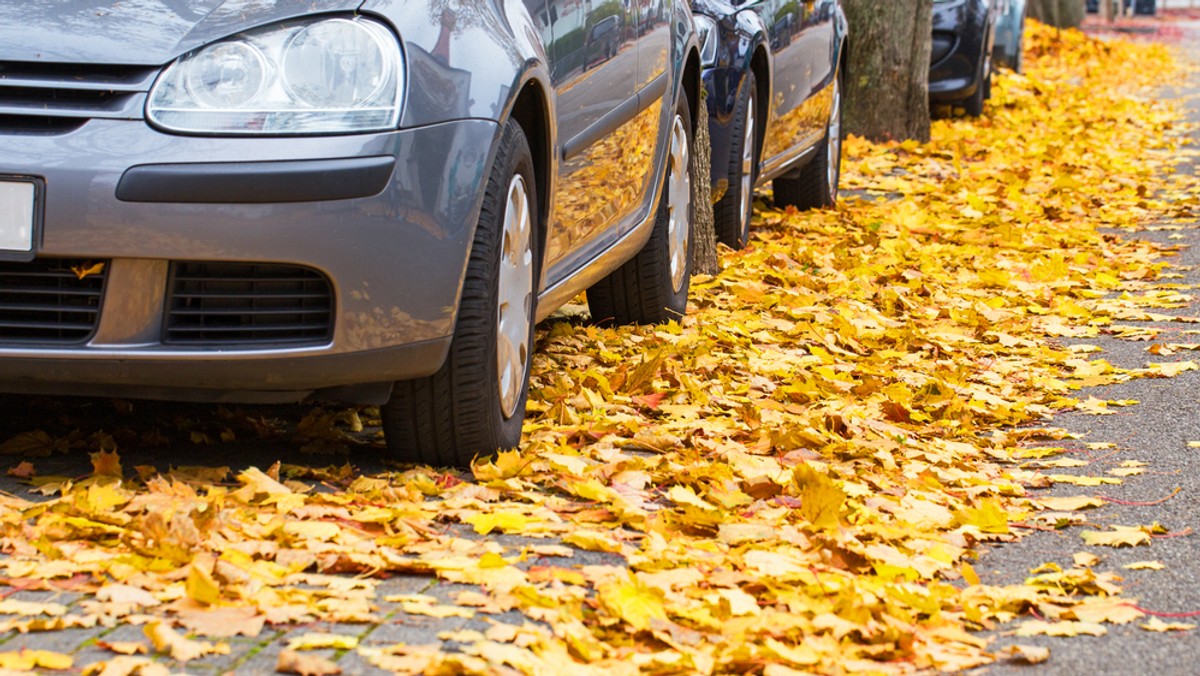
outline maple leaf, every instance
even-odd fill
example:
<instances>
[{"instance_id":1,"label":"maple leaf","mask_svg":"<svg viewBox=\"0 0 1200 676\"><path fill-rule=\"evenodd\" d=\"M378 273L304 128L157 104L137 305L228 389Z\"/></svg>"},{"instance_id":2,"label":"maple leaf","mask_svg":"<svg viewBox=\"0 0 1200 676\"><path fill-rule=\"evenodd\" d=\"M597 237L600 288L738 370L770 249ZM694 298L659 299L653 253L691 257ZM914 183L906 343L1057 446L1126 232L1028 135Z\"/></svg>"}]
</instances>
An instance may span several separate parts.
<instances>
[{"instance_id":1,"label":"maple leaf","mask_svg":"<svg viewBox=\"0 0 1200 676\"><path fill-rule=\"evenodd\" d=\"M653 620L666 621L667 617L661 592L654 588L646 586L632 577L627 580L610 583L597 588L597 599L602 606L613 615L623 620L636 630L644 630L649 629Z\"/></svg>"},{"instance_id":2,"label":"maple leaf","mask_svg":"<svg viewBox=\"0 0 1200 676\"><path fill-rule=\"evenodd\" d=\"M1123 624L1131 622L1144 616L1143 612L1134 607L1131 602L1113 598L1086 598L1069 610L1078 621L1094 623L1106 623Z\"/></svg>"},{"instance_id":3,"label":"maple leaf","mask_svg":"<svg viewBox=\"0 0 1200 676\"><path fill-rule=\"evenodd\" d=\"M170 670L164 665L158 663L147 657L127 656L123 655L112 659L93 663L84 668L84 676L169 676Z\"/></svg>"},{"instance_id":4,"label":"maple leaf","mask_svg":"<svg viewBox=\"0 0 1200 676\"><path fill-rule=\"evenodd\" d=\"M95 644L100 648L123 655L131 655L144 654L148 652L148 648L145 644L138 642L111 642L100 640Z\"/></svg>"},{"instance_id":5,"label":"maple leaf","mask_svg":"<svg viewBox=\"0 0 1200 676\"><path fill-rule=\"evenodd\" d=\"M27 461L23 461L15 466L8 469L6 473L9 476L21 479L30 479L35 473L35 469L33 464Z\"/></svg>"},{"instance_id":6,"label":"maple leaf","mask_svg":"<svg viewBox=\"0 0 1200 676\"><path fill-rule=\"evenodd\" d=\"M55 438L40 429L19 433L0 444L0 454L30 456L48 456L55 452L64 452L70 449L69 443L65 440Z\"/></svg>"},{"instance_id":7,"label":"maple leaf","mask_svg":"<svg viewBox=\"0 0 1200 676\"><path fill-rule=\"evenodd\" d=\"M976 527L980 532L1005 534L1009 532L1009 517L997 500L984 500L976 507L967 507L955 513L956 520L960 525Z\"/></svg>"},{"instance_id":8,"label":"maple leaf","mask_svg":"<svg viewBox=\"0 0 1200 676\"><path fill-rule=\"evenodd\" d=\"M1042 635L1066 637L1084 635L1100 636L1108 632L1106 628L1099 624L1089 622L1071 621L1050 622L1039 620L1031 620L1023 623L1017 628L1015 635L1024 637Z\"/></svg>"},{"instance_id":9,"label":"maple leaf","mask_svg":"<svg viewBox=\"0 0 1200 676\"><path fill-rule=\"evenodd\" d=\"M353 636L336 634L310 632L289 639L287 643L287 649L293 651L323 649L350 650L358 646L358 638Z\"/></svg>"},{"instance_id":10,"label":"maple leaf","mask_svg":"<svg viewBox=\"0 0 1200 676\"><path fill-rule=\"evenodd\" d=\"M1045 647L1015 644L1007 647L1001 651L1001 655L1009 660L1031 664L1039 664L1048 660L1050 656L1050 649Z\"/></svg>"},{"instance_id":11,"label":"maple leaf","mask_svg":"<svg viewBox=\"0 0 1200 676\"><path fill-rule=\"evenodd\" d=\"M1196 628L1197 624L1185 623L1170 623L1164 622L1156 617L1152 617L1146 623L1139 625L1142 629L1155 632L1184 631L1189 631Z\"/></svg>"},{"instance_id":12,"label":"maple leaf","mask_svg":"<svg viewBox=\"0 0 1200 676\"><path fill-rule=\"evenodd\" d=\"M143 632L151 641L156 651L167 654L173 659L181 662L185 662L208 655L224 655L230 653L230 648L228 644L222 643L215 644L205 641L190 640L161 621L154 621L145 625Z\"/></svg>"},{"instance_id":13,"label":"maple leaf","mask_svg":"<svg viewBox=\"0 0 1200 676\"><path fill-rule=\"evenodd\" d=\"M1088 545L1117 547L1147 545L1151 543L1150 534L1140 527L1113 526L1111 531L1082 531L1080 535Z\"/></svg>"},{"instance_id":14,"label":"maple leaf","mask_svg":"<svg viewBox=\"0 0 1200 676\"><path fill-rule=\"evenodd\" d=\"M1097 497L1087 496L1073 496L1071 497L1043 497L1036 500L1037 504L1047 509L1057 511L1072 511L1084 509L1102 507L1108 504L1102 499Z\"/></svg>"},{"instance_id":15,"label":"maple leaf","mask_svg":"<svg viewBox=\"0 0 1200 676\"><path fill-rule=\"evenodd\" d=\"M70 270L80 281L89 276L101 274L105 268L105 262L99 262L94 263L90 262L86 262L81 264L70 266Z\"/></svg>"},{"instance_id":16,"label":"maple leaf","mask_svg":"<svg viewBox=\"0 0 1200 676\"><path fill-rule=\"evenodd\" d=\"M68 655L46 650L23 650L15 652L0 652L0 669L16 671L32 671L36 669L59 671L70 669L73 665L73 658Z\"/></svg>"},{"instance_id":17,"label":"maple leaf","mask_svg":"<svg viewBox=\"0 0 1200 676\"><path fill-rule=\"evenodd\" d=\"M203 605L212 605L218 603L221 598L221 589L212 574L212 569L215 564L214 558L210 555L202 555L195 558L189 566L185 583L185 589L189 598Z\"/></svg>"},{"instance_id":18,"label":"maple leaf","mask_svg":"<svg viewBox=\"0 0 1200 676\"><path fill-rule=\"evenodd\" d=\"M473 514L463 520L464 522L473 525L476 532L481 535L486 535L495 530L512 533L519 532L525 529L529 522L528 517L522 513L510 511L493 511Z\"/></svg>"},{"instance_id":19,"label":"maple leaf","mask_svg":"<svg viewBox=\"0 0 1200 676\"><path fill-rule=\"evenodd\" d=\"M819 530L829 530L837 528L840 522L841 510L846 498L845 492L826 474L819 472L807 465L799 465L793 471L793 480L799 488L800 505L797 511L799 515Z\"/></svg>"},{"instance_id":20,"label":"maple leaf","mask_svg":"<svg viewBox=\"0 0 1200 676\"><path fill-rule=\"evenodd\" d=\"M279 673L295 674L302 676L332 676L343 673L341 668L331 661L318 655L307 655L286 648L280 651L275 671Z\"/></svg>"},{"instance_id":21,"label":"maple leaf","mask_svg":"<svg viewBox=\"0 0 1200 676\"><path fill-rule=\"evenodd\" d=\"M176 611L175 617L178 624L192 634L212 638L229 638L240 635L250 637L259 636L267 618L255 608L249 607L225 606L226 607L183 608Z\"/></svg>"}]
</instances>

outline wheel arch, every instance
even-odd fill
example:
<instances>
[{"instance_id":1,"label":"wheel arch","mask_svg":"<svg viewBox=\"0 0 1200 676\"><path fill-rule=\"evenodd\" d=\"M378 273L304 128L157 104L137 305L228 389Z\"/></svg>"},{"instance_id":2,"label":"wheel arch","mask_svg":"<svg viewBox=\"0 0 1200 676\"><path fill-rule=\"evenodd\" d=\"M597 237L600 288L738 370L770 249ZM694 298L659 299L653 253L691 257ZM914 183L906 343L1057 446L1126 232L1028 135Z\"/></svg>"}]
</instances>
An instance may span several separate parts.
<instances>
[{"instance_id":1,"label":"wheel arch","mask_svg":"<svg viewBox=\"0 0 1200 676\"><path fill-rule=\"evenodd\" d=\"M701 71L699 53L695 48L690 48L687 53L684 63L683 74L681 80L681 90L687 94L688 99L688 110L692 124L694 134L695 126L699 119L699 113L701 82Z\"/></svg>"},{"instance_id":2,"label":"wheel arch","mask_svg":"<svg viewBox=\"0 0 1200 676\"><path fill-rule=\"evenodd\" d=\"M534 167L538 217L536 225L537 229L539 259L544 256L550 214L552 175L554 171L552 157L553 150L552 125L550 115L550 101L544 85L536 78L529 78L521 87L512 104L508 117L520 126L529 145ZM540 274L542 260L538 260L538 269Z\"/></svg>"},{"instance_id":3,"label":"wheel arch","mask_svg":"<svg viewBox=\"0 0 1200 676\"><path fill-rule=\"evenodd\" d=\"M770 62L767 49L765 43L761 42L754 48L749 64L749 71L754 74L757 85L757 90L755 95L756 115L755 122L757 126L756 134L757 153L761 154L765 141L767 125L768 125L772 86ZM762 158L758 157L755 162L761 162Z\"/></svg>"}]
</instances>

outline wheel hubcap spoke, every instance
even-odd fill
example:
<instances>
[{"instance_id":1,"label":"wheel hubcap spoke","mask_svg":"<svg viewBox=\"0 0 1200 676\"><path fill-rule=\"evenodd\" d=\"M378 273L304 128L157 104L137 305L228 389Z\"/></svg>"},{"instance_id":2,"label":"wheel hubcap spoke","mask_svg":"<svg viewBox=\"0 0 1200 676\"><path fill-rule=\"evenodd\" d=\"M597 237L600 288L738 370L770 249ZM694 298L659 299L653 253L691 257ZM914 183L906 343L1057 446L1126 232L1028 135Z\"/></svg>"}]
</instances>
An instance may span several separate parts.
<instances>
[{"instance_id":1,"label":"wheel hubcap spoke","mask_svg":"<svg viewBox=\"0 0 1200 676\"><path fill-rule=\"evenodd\" d=\"M688 165L689 155L687 134L681 117L677 115L672 126L671 134L666 197L668 212L668 250L672 289L677 293L682 287L687 271L687 245L690 226L689 212L691 188Z\"/></svg>"},{"instance_id":2,"label":"wheel hubcap spoke","mask_svg":"<svg viewBox=\"0 0 1200 676\"><path fill-rule=\"evenodd\" d=\"M745 132L743 141L740 215L742 220L740 224L743 238L747 238L752 206L753 190L755 128L754 105L753 95L747 101L747 105L745 117Z\"/></svg>"},{"instance_id":3,"label":"wheel hubcap spoke","mask_svg":"<svg viewBox=\"0 0 1200 676\"><path fill-rule=\"evenodd\" d=\"M498 284L497 327L497 358L498 392L504 417L509 419L516 411L530 356L529 329L532 322L533 275L532 224L529 208L529 199L524 177L515 175L509 185L505 205Z\"/></svg>"},{"instance_id":4,"label":"wheel hubcap spoke","mask_svg":"<svg viewBox=\"0 0 1200 676\"><path fill-rule=\"evenodd\" d=\"M828 138L827 142L828 156L827 160L828 184L832 199L836 202L838 180L839 176L841 151L840 153L841 140L840 125L841 120L840 109L840 87L836 78L833 84L833 97L830 120L828 126Z\"/></svg>"}]
</instances>

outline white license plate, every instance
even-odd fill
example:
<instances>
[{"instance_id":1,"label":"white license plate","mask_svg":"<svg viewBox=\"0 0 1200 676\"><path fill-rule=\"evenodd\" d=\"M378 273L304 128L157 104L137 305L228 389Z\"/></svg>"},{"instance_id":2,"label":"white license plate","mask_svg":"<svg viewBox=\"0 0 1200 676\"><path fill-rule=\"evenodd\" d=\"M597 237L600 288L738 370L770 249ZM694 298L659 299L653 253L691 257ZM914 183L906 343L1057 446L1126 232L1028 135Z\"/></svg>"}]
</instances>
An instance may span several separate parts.
<instances>
[{"instance_id":1,"label":"white license plate","mask_svg":"<svg viewBox=\"0 0 1200 676\"><path fill-rule=\"evenodd\" d=\"M27 181L0 181L0 252L8 251L17 252L31 252L33 248L33 240L35 197L35 184Z\"/></svg>"}]
</instances>

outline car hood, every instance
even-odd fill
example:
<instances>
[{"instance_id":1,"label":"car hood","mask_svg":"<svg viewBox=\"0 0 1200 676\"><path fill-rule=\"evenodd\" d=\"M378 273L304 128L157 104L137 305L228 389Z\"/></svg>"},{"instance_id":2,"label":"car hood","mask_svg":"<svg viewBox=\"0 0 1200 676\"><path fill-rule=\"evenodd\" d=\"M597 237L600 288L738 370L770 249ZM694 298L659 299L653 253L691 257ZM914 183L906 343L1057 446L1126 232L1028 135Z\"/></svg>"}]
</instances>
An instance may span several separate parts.
<instances>
[{"instance_id":1,"label":"car hood","mask_svg":"<svg viewBox=\"0 0 1200 676\"><path fill-rule=\"evenodd\" d=\"M362 0L0 0L0 61L27 61L148 65L164 64L184 53L210 42L253 27L302 15L357 9Z\"/></svg>"}]
</instances>

